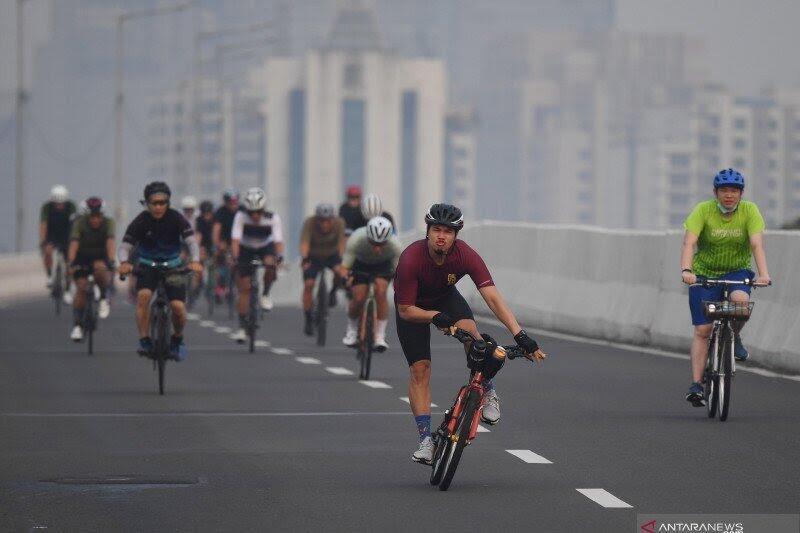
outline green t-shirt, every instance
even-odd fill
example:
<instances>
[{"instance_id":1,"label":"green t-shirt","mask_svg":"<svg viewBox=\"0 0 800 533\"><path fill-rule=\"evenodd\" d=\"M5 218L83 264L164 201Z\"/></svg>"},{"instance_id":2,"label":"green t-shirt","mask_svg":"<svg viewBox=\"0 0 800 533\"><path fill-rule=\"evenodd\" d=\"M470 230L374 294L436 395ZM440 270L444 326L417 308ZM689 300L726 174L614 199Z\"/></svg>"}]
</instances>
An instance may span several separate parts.
<instances>
[{"instance_id":1,"label":"green t-shirt","mask_svg":"<svg viewBox=\"0 0 800 533\"><path fill-rule=\"evenodd\" d=\"M699 237L697 248L693 261L693 269L696 275L715 278L733 271L751 268L751 250L749 240L750 236L763 232L765 228L765 223L756 203L742 200L734 213L728 217L723 217L715 199L702 202L697 205L684 222L685 229Z\"/></svg>"},{"instance_id":2,"label":"green t-shirt","mask_svg":"<svg viewBox=\"0 0 800 533\"><path fill-rule=\"evenodd\" d=\"M115 237L115 227L114 220L108 217L104 217L102 222L98 228L92 228L89 222L89 215L82 215L76 219L73 224L70 239L79 241L78 254L89 257L106 257L106 240Z\"/></svg>"}]
</instances>

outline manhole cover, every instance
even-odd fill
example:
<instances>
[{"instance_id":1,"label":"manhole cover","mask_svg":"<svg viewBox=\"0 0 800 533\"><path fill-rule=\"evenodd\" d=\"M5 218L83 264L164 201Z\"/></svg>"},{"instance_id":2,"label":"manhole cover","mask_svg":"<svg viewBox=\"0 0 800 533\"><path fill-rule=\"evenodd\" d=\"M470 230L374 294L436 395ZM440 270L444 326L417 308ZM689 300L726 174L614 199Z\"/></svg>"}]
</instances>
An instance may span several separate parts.
<instances>
[{"instance_id":1,"label":"manhole cover","mask_svg":"<svg viewBox=\"0 0 800 533\"><path fill-rule=\"evenodd\" d=\"M61 477L41 480L41 482L65 485L160 485L180 486L195 485L201 481L197 478L154 477L150 476L120 475L116 476L101 476L79 477Z\"/></svg>"}]
</instances>

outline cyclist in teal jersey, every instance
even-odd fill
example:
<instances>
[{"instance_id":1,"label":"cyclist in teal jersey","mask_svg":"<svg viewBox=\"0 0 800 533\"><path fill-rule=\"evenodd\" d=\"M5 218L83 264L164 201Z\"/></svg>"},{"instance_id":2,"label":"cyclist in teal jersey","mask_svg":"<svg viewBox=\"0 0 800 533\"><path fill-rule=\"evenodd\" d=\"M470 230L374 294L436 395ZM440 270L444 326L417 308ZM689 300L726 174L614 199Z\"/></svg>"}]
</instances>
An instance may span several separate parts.
<instances>
[{"instance_id":1,"label":"cyclist in teal jersey","mask_svg":"<svg viewBox=\"0 0 800 533\"><path fill-rule=\"evenodd\" d=\"M751 254L755 261L759 276L755 277L756 284L768 284L770 280L763 242L764 220L756 204L742 199L745 183L744 177L735 169L727 169L719 172L714 179L714 198L698 204L684 222L685 232L681 257L682 278L684 283L694 285L699 277L738 280L753 279L755 274L751 269ZM705 405L701 380L706 363L709 337L712 329L712 321L704 316L702 301L720 300L721 288L705 288L701 286L692 286L689 290L689 300L692 322L695 328L691 350L692 382L685 398L696 407ZM750 286L743 284L731 287L730 300L737 302L749 302ZM749 354L742 343L739 333L744 324L740 322L735 325L735 357L739 360L746 360Z\"/></svg>"}]
</instances>

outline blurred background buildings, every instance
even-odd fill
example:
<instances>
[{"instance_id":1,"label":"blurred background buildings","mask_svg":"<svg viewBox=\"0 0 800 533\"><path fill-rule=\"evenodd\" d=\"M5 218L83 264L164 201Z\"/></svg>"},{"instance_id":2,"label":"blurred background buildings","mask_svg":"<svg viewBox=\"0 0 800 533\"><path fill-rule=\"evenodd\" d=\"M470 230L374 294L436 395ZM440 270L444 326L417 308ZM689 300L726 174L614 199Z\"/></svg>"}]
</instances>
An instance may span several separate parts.
<instances>
[{"instance_id":1,"label":"blurred background buildings","mask_svg":"<svg viewBox=\"0 0 800 533\"><path fill-rule=\"evenodd\" d=\"M800 89L763 82L764 90L751 91L712 77L707 38L680 33L620 30L615 0L503 0L498 2L357 0L239 0L230 3L201 0L190 9L125 22L123 156L126 211L135 214L142 185L154 178L165 178L177 192L218 201L223 187L264 186L271 206L288 222L290 235L318 201L340 202L345 186L355 183L380 194L404 230L418 227L427 204L442 199L461 205L469 217L654 229L679 227L692 205L710 194L710 179L719 168L735 166L748 177L748 196L758 202L771 228L800 217ZM173 5L165 0L110 2L102 0L24 0L25 26L24 246L34 248L37 210L53 183L65 183L77 199L97 193L111 201L114 193L113 137L116 22L122 12ZM13 21L5 21L1 55L4 81L0 86L0 201L4 231L0 236L0 252L14 247L14 72ZM5 0L11 14L17 0Z\"/></svg>"}]
</instances>

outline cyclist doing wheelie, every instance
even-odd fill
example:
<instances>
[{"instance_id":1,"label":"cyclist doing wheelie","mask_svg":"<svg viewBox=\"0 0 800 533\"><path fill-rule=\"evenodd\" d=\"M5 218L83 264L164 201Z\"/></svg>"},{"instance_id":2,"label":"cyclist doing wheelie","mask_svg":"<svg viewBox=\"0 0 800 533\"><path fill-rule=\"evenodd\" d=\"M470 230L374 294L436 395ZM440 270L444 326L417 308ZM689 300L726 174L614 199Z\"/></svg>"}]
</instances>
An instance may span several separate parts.
<instances>
[{"instance_id":1,"label":"cyclist doing wheelie","mask_svg":"<svg viewBox=\"0 0 800 533\"><path fill-rule=\"evenodd\" d=\"M56 249L60 250L62 255L66 258L71 226L73 218L76 213L76 206L69 198L68 190L62 185L57 185L51 188L49 201L43 204L40 211L39 242L44 265L48 279L48 288L51 282L53 263L53 254ZM69 290L65 290L63 294L64 303L68 305L72 303L72 295Z\"/></svg>"},{"instance_id":2,"label":"cyclist doing wheelie","mask_svg":"<svg viewBox=\"0 0 800 533\"><path fill-rule=\"evenodd\" d=\"M185 360L187 354L183 337L183 331L186 321L186 276L176 270L183 266L180 256L183 241L189 248L189 269L195 272L202 272L202 266L199 261L199 248L194 231L180 212L170 208L171 191L165 182L155 181L145 186L143 203L147 207L128 226L118 251L119 275L126 276L134 269L130 259L131 250L136 247L138 252L136 321L140 338L136 351L141 355L150 355L153 350L153 342L149 335L150 329L149 309L152 296L158 285L160 275L164 277L166 293L172 310L173 334L169 345L170 356L177 361ZM153 267L156 263L169 265L169 270Z\"/></svg>"},{"instance_id":3,"label":"cyclist doing wheelie","mask_svg":"<svg viewBox=\"0 0 800 533\"><path fill-rule=\"evenodd\" d=\"M351 348L357 344L359 320L368 294L368 285L373 279L377 306L377 316L374 335L375 351L382 352L389 348L384 337L388 320L388 311L387 290L395 271L401 250L399 241L392 233L392 223L384 217L378 216L369 220L366 226L355 230L348 240L342 262L340 274L343 278L351 278L352 296L348 311L348 322L345 336L342 342Z\"/></svg>"},{"instance_id":4,"label":"cyclist doing wheelie","mask_svg":"<svg viewBox=\"0 0 800 533\"><path fill-rule=\"evenodd\" d=\"M111 282L110 269L115 253L115 227L114 220L103 213L104 203L99 197L90 197L85 202L87 212L76 219L72 226L67 257L77 288L73 305L73 327L70 338L77 342L83 339L84 332L81 326L86 302L87 277L92 273L100 292L100 299L98 307L98 317L104 319L110 315L110 306L107 299L106 290Z\"/></svg>"},{"instance_id":5,"label":"cyclist doing wheelie","mask_svg":"<svg viewBox=\"0 0 800 533\"><path fill-rule=\"evenodd\" d=\"M754 278L755 274L751 269L751 253L759 273L755 280L756 285L765 285L770 283L763 241L764 221L756 204L742 199L746 181L741 173L733 169L726 169L719 172L713 180L714 198L698 204L684 222L685 232L681 256L682 280L689 285L689 303L694 331L691 353L692 382L685 396L687 401L698 407L705 405L702 380L708 354L708 341L712 328L712 320L704 316L703 301L720 301L722 287L707 287L697 286L698 277L723 279L736 281ZM745 323L739 320L734 324L735 340L735 357L739 360L746 360L749 355L738 335ZM730 300L734 302L748 302L751 288L744 283L730 288Z\"/></svg>"},{"instance_id":6,"label":"cyclist doing wheelie","mask_svg":"<svg viewBox=\"0 0 800 533\"><path fill-rule=\"evenodd\" d=\"M522 329L497 289L483 260L478 253L457 237L465 222L459 208L448 204L433 204L425 217L426 237L411 244L401 254L395 276L395 299L398 336L410 369L409 398L419 434L419 447L411 457L414 461L430 465L434 446L431 439L430 416L431 399L430 384L431 369L430 324L444 331L454 326L467 331L475 338L481 339L471 308L455 286L459 279L468 274L493 313L513 335L516 342L527 354L539 359L546 357L535 341ZM486 380L483 385L486 392L482 418L486 423L495 424L500 420L499 399L490 380Z\"/></svg>"},{"instance_id":7,"label":"cyclist doing wheelie","mask_svg":"<svg viewBox=\"0 0 800 533\"><path fill-rule=\"evenodd\" d=\"M315 215L307 218L302 226L300 242L300 254L302 259L303 283L302 305L304 314L304 333L308 336L313 335L313 292L317 275L327 269L332 269L335 275L334 287L338 284L341 260L345 246L345 223L343 219L335 216L333 204L321 203L315 207Z\"/></svg>"},{"instance_id":8,"label":"cyclist doing wheelie","mask_svg":"<svg viewBox=\"0 0 800 533\"><path fill-rule=\"evenodd\" d=\"M284 247L282 225L279 215L265 209L266 199L264 191L259 188L250 188L244 196L244 212L237 212L233 224L231 238L232 257L237 264L237 273L239 329L234 333L234 341L244 343L247 338L246 330L251 290L257 290L257 287L251 287L251 276L255 267L252 263L255 259L262 260L264 265L263 291L260 297L261 309L268 310L273 309L273 303L269 297L270 288L277 277L277 267L282 262Z\"/></svg>"}]
</instances>

